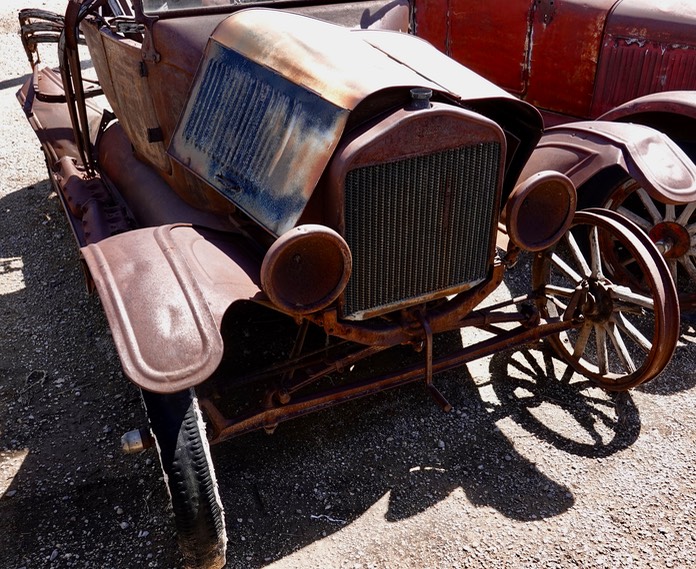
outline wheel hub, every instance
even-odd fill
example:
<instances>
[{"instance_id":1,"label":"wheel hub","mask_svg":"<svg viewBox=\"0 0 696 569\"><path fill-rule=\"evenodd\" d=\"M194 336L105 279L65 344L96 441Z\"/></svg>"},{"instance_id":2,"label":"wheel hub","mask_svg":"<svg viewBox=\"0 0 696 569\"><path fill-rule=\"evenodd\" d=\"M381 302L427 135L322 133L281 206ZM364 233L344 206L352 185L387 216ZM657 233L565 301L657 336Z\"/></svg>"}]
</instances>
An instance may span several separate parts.
<instances>
[{"instance_id":1,"label":"wheel hub","mask_svg":"<svg viewBox=\"0 0 696 569\"><path fill-rule=\"evenodd\" d=\"M687 229L678 223L669 221L665 221L657 224L650 230L649 235L651 239L656 245L665 258L671 259L681 257L688 253L691 243L691 239Z\"/></svg>"},{"instance_id":2,"label":"wheel hub","mask_svg":"<svg viewBox=\"0 0 696 569\"><path fill-rule=\"evenodd\" d=\"M594 279L589 282L589 289L587 293L586 299L582 306L582 312L586 318L593 322L607 322L613 312L614 306L607 283Z\"/></svg>"}]
</instances>

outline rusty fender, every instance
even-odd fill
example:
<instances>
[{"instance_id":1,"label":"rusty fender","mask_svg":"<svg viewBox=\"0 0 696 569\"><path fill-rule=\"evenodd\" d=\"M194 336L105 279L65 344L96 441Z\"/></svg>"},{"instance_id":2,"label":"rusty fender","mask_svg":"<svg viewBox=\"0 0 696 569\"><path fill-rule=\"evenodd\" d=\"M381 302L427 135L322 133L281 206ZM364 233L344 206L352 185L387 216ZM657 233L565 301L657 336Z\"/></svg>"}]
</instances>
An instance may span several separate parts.
<instances>
[{"instance_id":1,"label":"rusty fender","mask_svg":"<svg viewBox=\"0 0 696 569\"><path fill-rule=\"evenodd\" d=\"M600 121L586 121L566 124L547 129L520 176L521 181L538 172L546 170L554 170L566 174L579 189L597 175L607 169L619 167L643 186L654 199L664 203L681 204L696 200L696 167L680 147L666 135L652 128L643 125Z\"/></svg>"},{"instance_id":2,"label":"rusty fender","mask_svg":"<svg viewBox=\"0 0 696 569\"><path fill-rule=\"evenodd\" d=\"M627 102L609 111L601 116L599 120L627 123L636 123L654 128L667 135L685 149L693 159L696 154L694 150L694 142L696 138L696 91L668 91L643 96Z\"/></svg>"},{"instance_id":3,"label":"rusty fender","mask_svg":"<svg viewBox=\"0 0 696 569\"><path fill-rule=\"evenodd\" d=\"M247 247L242 237L181 224L174 224L136 230L116 235L82 248L81 252L102 303L125 374L134 383L147 390L163 393L180 391L203 382L215 371L223 356L223 343L220 328L225 311L234 302L264 296L259 285L260 260Z\"/></svg>"}]
</instances>

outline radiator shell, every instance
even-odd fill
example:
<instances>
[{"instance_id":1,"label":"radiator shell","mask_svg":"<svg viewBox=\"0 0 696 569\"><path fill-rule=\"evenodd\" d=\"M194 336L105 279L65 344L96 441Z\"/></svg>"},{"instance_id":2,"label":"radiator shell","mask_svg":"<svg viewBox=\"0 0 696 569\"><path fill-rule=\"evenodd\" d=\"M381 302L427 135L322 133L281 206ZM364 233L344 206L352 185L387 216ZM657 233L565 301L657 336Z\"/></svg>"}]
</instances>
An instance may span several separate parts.
<instances>
[{"instance_id":1,"label":"radiator shell","mask_svg":"<svg viewBox=\"0 0 696 569\"><path fill-rule=\"evenodd\" d=\"M473 112L437 103L431 109L418 111L400 110L359 133L341 147L330 167L330 186L326 203L331 204L327 217L345 238L353 256L353 273L341 298L339 307L341 318L361 320L466 290L483 281L495 254L495 238L499 213L505 157L505 137L497 124Z\"/></svg>"}]
</instances>

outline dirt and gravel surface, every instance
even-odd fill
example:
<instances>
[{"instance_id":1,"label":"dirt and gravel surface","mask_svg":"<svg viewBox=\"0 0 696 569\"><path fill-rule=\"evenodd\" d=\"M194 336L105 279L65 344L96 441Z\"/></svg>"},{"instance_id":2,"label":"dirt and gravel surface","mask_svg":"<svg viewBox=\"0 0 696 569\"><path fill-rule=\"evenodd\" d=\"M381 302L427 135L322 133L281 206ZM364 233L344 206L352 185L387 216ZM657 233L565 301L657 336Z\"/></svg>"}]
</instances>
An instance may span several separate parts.
<instances>
[{"instance_id":1,"label":"dirt and gravel surface","mask_svg":"<svg viewBox=\"0 0 696 569\"><path fill-rule=\"evenodd\" d=\"M537 348L496 355L438 379L438 384L454 406L454 412L443 414L419 386L412 386L281 426L272 437L259 432L213 448L227 522L229 541L228 567L320 568L593 567L691 567L696 556L696 469L693 462L696 437L696 328L685 320L679 345L670 368L651 384L622 395L609 396L576 376L569 384L561 379L565 367ZM59 203L48 182L39 146L13 95L29 71L17 33L17 10L25 5L62 11L63 0L3 0L0 10L0 146L0 569L178 567L180 563L156 454L122 455L119 440L122 432L145 424L137 390L123 378L98 300L85 294L78 255Z\"/></svg>"}]
</instances>

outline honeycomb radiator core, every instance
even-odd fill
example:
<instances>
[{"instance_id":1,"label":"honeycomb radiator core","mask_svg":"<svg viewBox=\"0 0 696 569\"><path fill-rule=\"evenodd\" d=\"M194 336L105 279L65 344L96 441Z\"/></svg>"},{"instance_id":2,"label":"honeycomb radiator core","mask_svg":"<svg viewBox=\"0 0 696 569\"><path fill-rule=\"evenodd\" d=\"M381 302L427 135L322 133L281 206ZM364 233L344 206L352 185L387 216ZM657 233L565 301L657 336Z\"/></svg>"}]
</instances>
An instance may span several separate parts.
<instances>
[{"instance_id":1,"label":"honeycomb radiator core","mask_svg":"<svg viewBox=\"0 0 696 569\"><path fill-rule=\"evenodd\" d=\"M392 308L415 303L436 293L447 294L467 289L482 281L487 273L491 252L491 236L497 225L496 198L501 150L498 142L489 142L371 166L356 168L347 173L345 185L345 237L353 256L353 271L344 295L343 318L361 319L385 312Z\"/></svg>"}]
</instances>

